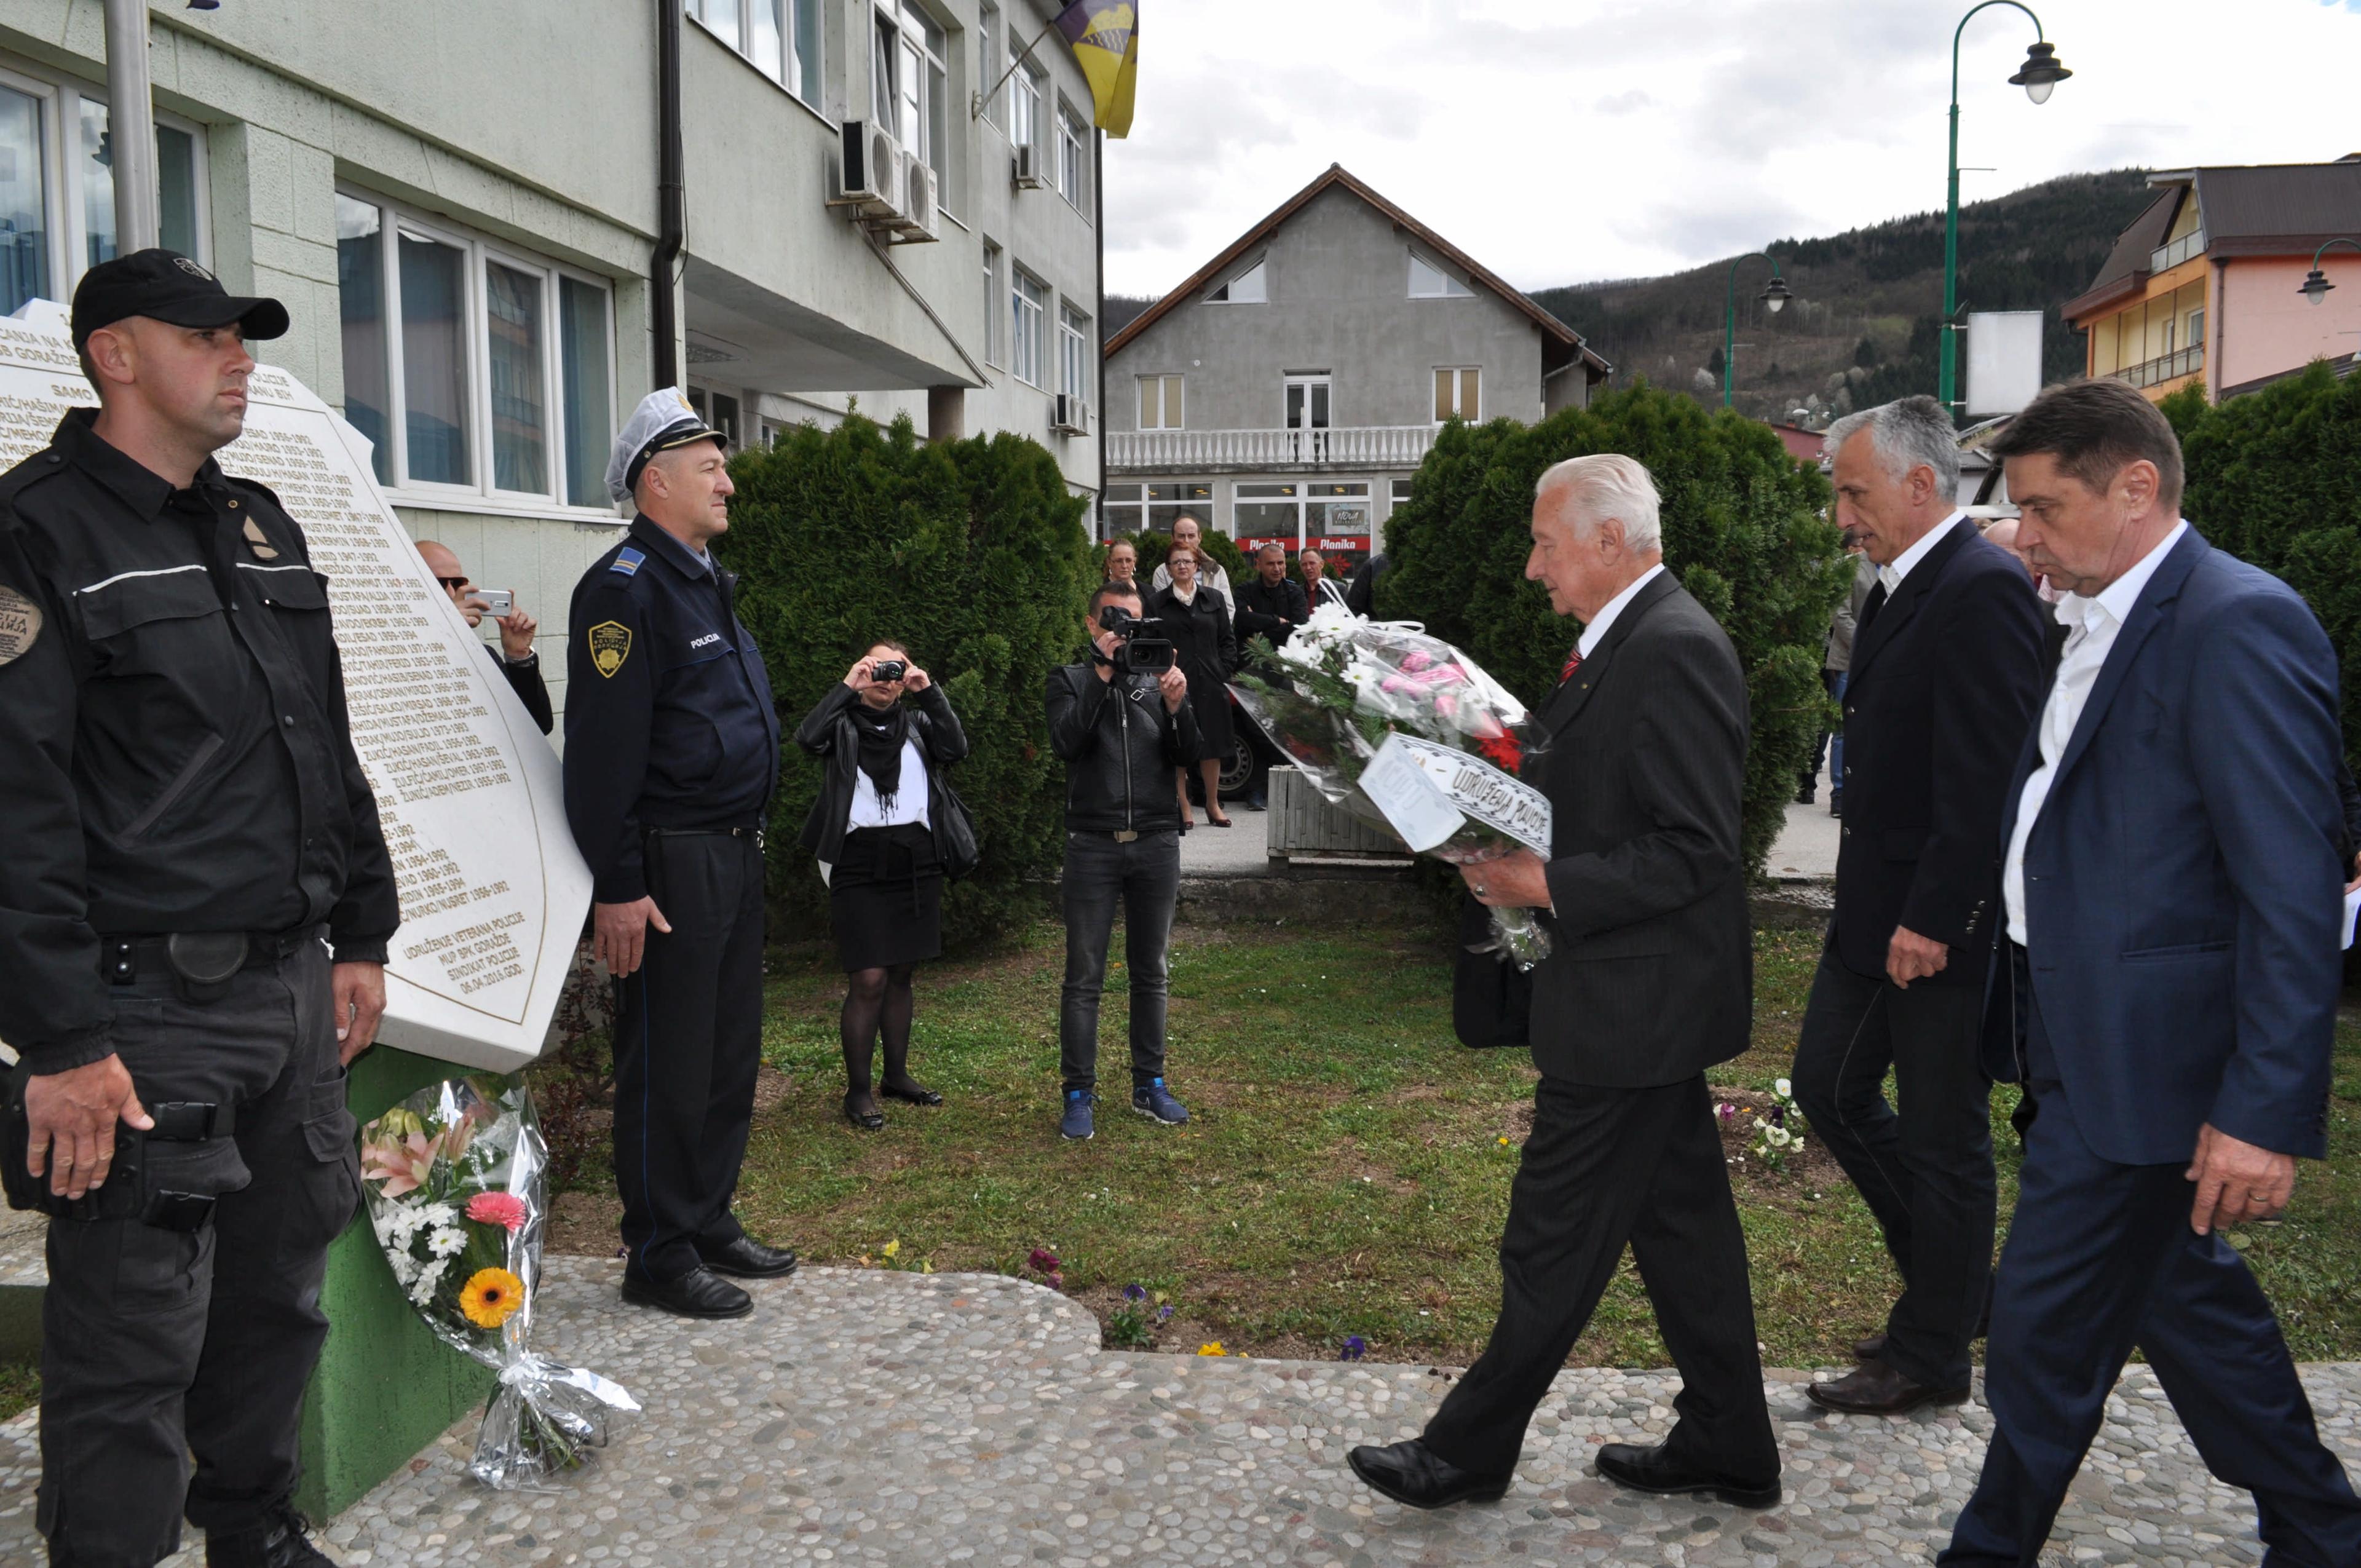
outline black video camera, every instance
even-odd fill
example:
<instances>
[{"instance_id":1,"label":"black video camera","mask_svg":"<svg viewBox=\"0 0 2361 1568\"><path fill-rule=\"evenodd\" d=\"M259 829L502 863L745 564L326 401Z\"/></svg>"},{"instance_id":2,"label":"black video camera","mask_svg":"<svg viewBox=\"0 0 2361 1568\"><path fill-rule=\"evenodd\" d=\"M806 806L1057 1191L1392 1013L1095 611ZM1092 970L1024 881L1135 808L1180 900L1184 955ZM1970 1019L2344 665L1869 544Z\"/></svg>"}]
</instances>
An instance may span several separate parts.
<instances>
[{"instance_id":1,"label":"black video camera","mask_svg":"<svg viewBox=\"0 0 2361 1568\"><path fill-rule=\"evenodd\" d=\"M1159 675L1177 664L1177 650L1163 621L1158 619L1136 616L1115 603L1102 606L1098 619L1101 628L1115 634L1118 641L1113 663L1119 675L1137 673Z\"/></svg>"}]
</instances>

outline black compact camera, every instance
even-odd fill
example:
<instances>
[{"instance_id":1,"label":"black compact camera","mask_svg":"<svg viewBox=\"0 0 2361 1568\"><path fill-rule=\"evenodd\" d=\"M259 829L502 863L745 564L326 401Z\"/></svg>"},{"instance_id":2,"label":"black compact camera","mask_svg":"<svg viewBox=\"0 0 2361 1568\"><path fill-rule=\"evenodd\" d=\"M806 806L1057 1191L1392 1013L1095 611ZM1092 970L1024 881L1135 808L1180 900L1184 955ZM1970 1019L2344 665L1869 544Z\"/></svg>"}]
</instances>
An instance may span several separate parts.
<instances>
[{"instance_id":1,"label":"black compact camera","mask_svg":"<svg viewBox=\"0 0 2361 1568\"><path fill-rule=\"evenodd\" d=\"M876 663L873 666L872 680L878 684L887 684L903 680L906 672L906 662L900 660L889 660Z\"/></svg>"},{"instance_id":2,"label":"black compact camera","mask_svg":"<svg viewBox=\"0 0 2361 1568\"><path fill-rule=\"evenodd\" d=\"M1177 651L1165 624L1159 619L1135 616L1116 604L1107 604L1101 608L1099 623L1102 629L1114 633L1118 641L1113 662L1118 674L1139 673L1159 675L1177 664Z\"/></svg>"}]
</instances>

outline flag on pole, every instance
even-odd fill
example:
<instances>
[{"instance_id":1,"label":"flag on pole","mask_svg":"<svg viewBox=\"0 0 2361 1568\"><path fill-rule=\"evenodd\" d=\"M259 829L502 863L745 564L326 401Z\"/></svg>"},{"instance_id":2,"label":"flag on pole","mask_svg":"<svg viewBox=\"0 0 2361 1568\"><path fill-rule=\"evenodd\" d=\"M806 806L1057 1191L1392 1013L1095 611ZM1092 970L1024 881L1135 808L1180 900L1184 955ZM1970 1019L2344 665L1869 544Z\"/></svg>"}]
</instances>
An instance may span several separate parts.
<instances>
[{"instance_id":1,"label":"flag on pole","mask_svg":"<svg viewBox=\"0 0 2361 1568\"><path fill-rule=\"evenodd\" d=\"M1136 5L1128 0L1073 0L1057 18L1055 26L1069 42L1091 86L1094 103L1094 125L1116 138L1126 137L1133 119L1136 86L1137 39Z\"/></svg>"}]
</instances>

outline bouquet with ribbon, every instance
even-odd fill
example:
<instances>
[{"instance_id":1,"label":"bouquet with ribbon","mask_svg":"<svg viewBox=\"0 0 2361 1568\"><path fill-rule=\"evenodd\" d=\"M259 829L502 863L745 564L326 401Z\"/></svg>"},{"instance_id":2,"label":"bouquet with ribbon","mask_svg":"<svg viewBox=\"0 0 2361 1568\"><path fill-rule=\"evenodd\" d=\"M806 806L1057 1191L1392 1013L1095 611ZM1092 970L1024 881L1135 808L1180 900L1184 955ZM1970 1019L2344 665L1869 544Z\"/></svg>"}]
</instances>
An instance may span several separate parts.
<instances>
[{"instance_id":1,"label":"bouquet with ribbon","mask_svg":"<svg viewBox=\"0 0 2361 1568\"><path fill-rule=\"evenodd\" d=\"M1287 644L1275 648L1259 637L1250 646L1271 678L1239 675L1241 703L1325 798L1393 829L1411 850L1459 865L1490 861L1526 847L1546 859L1551 853L1551 806L1546 797L1517 776L1531 752L1517 734L1529 717L1523 706L1465 654L1412 622L1375 622L1330 601L1318 608ZM1492 910L1493 948L1528 970L1550 951L1550 937L1531 908Z\"/></svg>"},{"instance_id":2,"label":"bouquet with ribbon","mask_svg":"<svg viewBox=\"0 0 2361 1568\"><path fill-rule=\"evenodd\" d=\"M547 1212L547 1151L524 1087L489 1077L448 1080L416 1092L361 1129L362 1176L372 1226L395 1278L428 1328L446 1343L498 1370L500 1383L488 1408L469 1474L496 1489L524 1486L583 1463L588 1450L606 1444L613 1418L640 1409L623 1387L594 1373L549 1361L527 1349Z\"/></svg>"}]
</instances>

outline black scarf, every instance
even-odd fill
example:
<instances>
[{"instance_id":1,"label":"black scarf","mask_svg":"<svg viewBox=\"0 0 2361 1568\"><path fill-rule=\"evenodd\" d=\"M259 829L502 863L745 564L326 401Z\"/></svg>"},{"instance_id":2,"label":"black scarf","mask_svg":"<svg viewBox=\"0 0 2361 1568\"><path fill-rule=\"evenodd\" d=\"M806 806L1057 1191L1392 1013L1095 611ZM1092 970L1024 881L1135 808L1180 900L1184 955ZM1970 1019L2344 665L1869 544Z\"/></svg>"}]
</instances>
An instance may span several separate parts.
<instances>
[{"instance_id":1,"label":"black scarf","mask_svg":"<svg viewBox=\"0 0 2361 1568\"><path fill-rule=\"evenodd\" d=\"M880 714L857 696L850 706L849 716L858 735L858 766L871 780L883 811L893 812L900 782L904 746L909 733L910 712L899 703Z\"/></svg>"}]
</instances>

